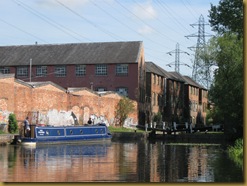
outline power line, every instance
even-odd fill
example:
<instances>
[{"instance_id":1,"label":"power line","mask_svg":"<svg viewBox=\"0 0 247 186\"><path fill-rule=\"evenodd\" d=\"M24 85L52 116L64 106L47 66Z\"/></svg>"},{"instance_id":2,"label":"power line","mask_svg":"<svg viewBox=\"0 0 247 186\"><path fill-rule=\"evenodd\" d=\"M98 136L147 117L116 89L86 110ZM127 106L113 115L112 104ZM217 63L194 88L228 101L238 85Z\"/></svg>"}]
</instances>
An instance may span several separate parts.
<instances>
[{"instance_id":1,"label":"power line","mask_svg":"<svg viewBox=\"0 0 247 186\"><path fill-rule=\"evenodd\" d=\"M178 19L175 17L179 15L178 14L174 15L174 11L172 11L172 9L166 5L164 1L162 1L162 3L158 0L154 1L155 4L162 9L162 12L167 14L168 16L174 20L173 23L173 24L177 24L178 26L182 28L188 32L189 31L181 22L182 19L183 21L183 18L179 17L179 19ZM188 46L181 45L186 48ZM183 23L187 22L184 19Z\"/></svg>"},{"instance_id":2,"label":"power line","mask_svg":"<svg viewBox=\"0 0 247 186\"><path fill-rule=\"evenodd\" d=\"M149 24L148 24L144 21L138 16L132 12L130 11L126 8L120 3L119 2L118 0L115 1L118 3L123 7L129 12L133 15L139 20L147 26L151 28L156 32L158 33L165 38L166 38L173 42L177 42L176 41L165 35L161 32L154 28ZM142 7L140 7L144 9L145 12L146 10Z\"/></svg>"},{"instance_id":3,"label":"power line","mask_svg":"<svg viewBox=\"0 0 247 186\"><path fill-rule=\"evenodd\" d=\"M159 6L163 9L165 10L162 12L167 13L174 19L174 20L177 24L177 25L181 26L181 27L189 32L189 30L182 24L180 22L173 14L175 12L170 9L172 8L170 8L166 5L164 1L162 1L162 3L158 0L153 1L157 4L159 4ZM184 19L180 17L181 20Z\"/></svg>"},{"instance_id":4,"label":"power line","mask_svg":"<svg viewBox=\"0 0 247 186\"><path fill-rule=\"evenodd\" d=\"M120 37L100 27L95 24L78 13L67 6L65 4L60 2L61 1L56 0L56 2L72 13L88 23L92 25L96 28L100 30L111 37L116 40L119 40Z\"/></svg>"},{"instance_id":5,"label":"power line","mask_svg":"<svg viewBox=\"0 0 247 186\"><path fill-rule=\"evenodd\" d=\"M185 4L183 0L181 0L181 1L189 12L191 13L191 15L195 17L196 20L196 17L189 7Z\"/></svg>"},{"instance_id":6,"label":"power line","mask_svg":"<svg viewBox=\"0 0 247 186\"><path fill-rule=\"evenodd\" d=\"M113 16L102 8L97 5L91 1L94 5L109 16L113 19L115 20L129 29L134 32L146 39L152 42L153 43L155 43L164 47L167 47L165 46L164 45L153 40L149 38L138 32L131 27L121 21L115 17Z\"/></svg>"},{"instance_id":7,"label":"power line","mask_svg":"<svg viewBox=\"0 0 247 186\"><path fill-rule=\"evenodd\" d=\"M173 31L180 35L184 32L179 33L175 28L174 30L171 26L170 28L170 25L169 25L162 20L158 18L155 19L157 20L162 24L166 26L166 28L168 28ZM141 7L142 7L143 10L145 10L138 2L137 4ZM158 5L160 7L157 3L157 2L154 1L154 3ZM158 1L158 3L159 3L159 2Z\"/></svg>"},{"instance_id":8,"label":"power line","mask_svg":"<svg viewBox=\"0 0 247 186\"><path fill-rule=\"evenodd\" d=\"M41 19L47 23L51 25L61 31L70 36L79 41L81 41L82 40L78 38L71 34L72 33L87 40L91 41L91 40L75 32L56 22L44 15L35 10L26 4L20 1L16 0L11 0L15 3L20 6L27 11Z\"/></svg>"},{"instance_id":9,"label":"power line","mask_svg":"<svg viewBox=\"0 0 247 186\"><path fill-rule=\"evenodd\" d=\"M157 32L153 27L147 24L135 14L133 13L127 8L117 0L116 1L117 3L126 10L133 15L139 20L147 26L151 28L155 31ZM151 40L152 42L160 45L166 47L164 48L168 48L168 47L158 42ZM170 39L171 41L175 41L169 38L167 39ZM159 31L158 33L160 33Z\"/></svg>"},{"instance_id":10,"label":"power line","mask_svg":"<svg viewBox=\"0 0 247 186\"><path fill-rule=\"evenodd\" d=\"M7 22L0 18L0 22L1 21L10 26L26 34L39 40L45 42L43 43L48 43L48 42L30 33L12 24Z\"/></svg>"},{"instance_id":11,"label":"power line","mask_svg":"<svg viewBox=\"0 0 247 186\"><path fill-rule=\"evenodd\" d=\"M191 3L187 0L185 0L187 3L196 14L196 15L200 15L200 13L196 11L198 10L193 8L192 7ZM182 1L183 1L184 0L182 0Z\"/></svg>"}]
</instances>

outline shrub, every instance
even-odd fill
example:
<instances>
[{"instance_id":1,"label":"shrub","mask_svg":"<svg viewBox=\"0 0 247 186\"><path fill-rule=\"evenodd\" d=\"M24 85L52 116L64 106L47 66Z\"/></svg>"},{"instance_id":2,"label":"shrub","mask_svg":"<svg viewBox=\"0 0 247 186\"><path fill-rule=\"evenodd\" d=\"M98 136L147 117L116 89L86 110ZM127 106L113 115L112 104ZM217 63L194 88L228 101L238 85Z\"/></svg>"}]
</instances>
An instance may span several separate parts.
<instances>
[{"instance_id":1,"label":"shrub","mask_svg":"<svg viewBox=\"0 0 247 186\"><path fill-rule=\"evenodd\" d=\"M155 123L160 124L162 120L162 116L160 112L158 112L158 113L154 115L153 120L153 122L157 122Z\"/></svg>"},{"instance_id":2,"label":"shrub","mask_svg":"<svg viewBox=\"0 0 247 186\"><path fill-rule=\"evenodd\" d=\"M9 116L9 122L8 129L9 133L16 133L18 131L18 127L16 118L15 114L11 113Z\"/></svg>"},{"instance_id":3,"label":"shrub","mask_svg":"<svg viewBox=\"0 0 247 186\"><path fill-rule=\"evenodd\" d=\"M121 127L123 126L124 122L127 118L130 113L134 111L134 105L132 101L126 97L123 97L119 102L116 107L115 117L116 117L118 123L117 124Z\"/></svg>"},{"instance_id":4,"label":"shrub","mask_svg":"<svg viewBox=\"0 0 247 186\"><path fill-rule=\"evenodd\" d=\"M240 138L236 140L234 144L234 146L232 146L228 147L228 152L229 156L238 166L242 167L243 163L243 140L244 139Z\"/></svg>"}]
</instances>

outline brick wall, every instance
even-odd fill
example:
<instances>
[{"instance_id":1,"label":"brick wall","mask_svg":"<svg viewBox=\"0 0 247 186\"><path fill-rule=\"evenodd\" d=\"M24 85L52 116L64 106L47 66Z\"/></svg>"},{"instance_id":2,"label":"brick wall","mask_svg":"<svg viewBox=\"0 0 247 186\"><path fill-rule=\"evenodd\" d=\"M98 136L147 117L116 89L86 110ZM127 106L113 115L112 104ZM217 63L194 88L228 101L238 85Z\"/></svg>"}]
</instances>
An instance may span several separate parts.
<instances>
[{"instance_id":1,"label":"brick wall","mask_svg":"<svg viewBox=\"0 0 247 186\"><path fill-rule=\"evenodd\" d=\"M49 81L53 82L58 85L65 88L72 87L84 87L91 88L92 84L93 89L100 88L104 88L108 91L116 91L116 89L120 87L124 87L128 89L128 96L132 99L138 100L135 91L138 87L138 63L128 63L128 76L116 76L116 64L107 64L107 76L99 76L95 75L95 64L91 65L87 65L87 72L85 76L77 77L75 71L76 65L66 65L66 69L67 73L66 77L56 77L55 72L55 66L51 65L47 65L47 71L48 75L43 77L35 77L36 73L36 67L34 64L32 67L32 73L34 76L31 80L42 82ZM16 77L25 81L29 81L29 77ZM10 69L11 73L16 73L16 67L11 67ZM144 63L143 59L140 63ZM133 83L128 83L131 81Z\"/></svg>"},{"instance_id":2,"label":"brick wall","mask_svg":"<svg viewBox=\"0 0 247 186\"><path fill-rule=\"evenodd\" d=\"M96 122L102 121L110 125L114 125L115 109L118 102L122 97L113 92L103 95L99 95L95 92L88 89L83 89L79 91L69 92L53 83L49 83L39 84L39 86L32 86L24 81L17 80L13 77L6 78L0 78L0 123L6 123L7 113L15 113L20 126L27 115L30 119L30 123L35 124L69 125L75 122L71 114L74 114L79 124L85 124L89 117L93 116ZM135 101L136 110L129 116L128 121L132 122L131 124L138 124L137 113L137 104ZM4 120L2 116L5 115L5 122Z\"/></svg>"}]
</instances>

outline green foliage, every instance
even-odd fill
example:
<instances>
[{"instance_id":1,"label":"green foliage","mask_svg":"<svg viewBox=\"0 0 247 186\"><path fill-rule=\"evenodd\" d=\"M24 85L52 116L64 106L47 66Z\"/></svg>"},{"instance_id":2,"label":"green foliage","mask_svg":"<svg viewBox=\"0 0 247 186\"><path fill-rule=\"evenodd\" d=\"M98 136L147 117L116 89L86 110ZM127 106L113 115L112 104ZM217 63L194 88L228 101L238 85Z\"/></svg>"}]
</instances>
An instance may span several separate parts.
<instances>
[{"instance_id":1,"label":"green foliage","mask_svg":"<svg viewBox=\"0 0 247 186\"><path fill-rule=\"evenodd\" d=\"M157 124L161 123L162 119L162 116L160 112L158 112L158 113L154 115L153 120L153 122L156 122Z\"/></svg>"},{"instance_id":2,"label":"green foliage","mask_svg":"<svg viewBox=\"0 0 247 186\"><path fill-rule=\"evenodd\" d=\"M243 165L243 140L244 139L240 138L236 140L234 146L232 146L228 147L228 153L230 158L240 167L244 166Z\"/></svg>"},{"instance_id":3,"label":"green foliage","mask_svg":"<svg viewBox=\"0 0 247 186\"><path fill-rule=\"evenodd\" d=\"M211 4L211 8L209 12L209 17L210 17L209 21L214 31L216 31L220 34L223 34L230 31L235 33L240 37L244 36L243 35L243 0L220 0L218 6L215 6Z\"/></svg>"},{"instance_id":4,"label":"green foliage","mask_svg":"<svg viewBox=\"0 0 247 186\"><path fill-rule=\"evenodd\" d=\"M117 126L118 124L121 128L123 126L124 122L127 118L130 113L134 111L134 105L132 101L126 97L122 97L124 98L120 99L119 103L117 104L116 109L115 116L117 120Z\"/></svg>"},{"instance_id":5,"label":"green foliage","mask_svg":"<svg viewBox=\"0 0 247 186\"><path fill-rule=\"evenodd\" d=\"M220 0L218 6L211 5L211 9L209 12L209 21L215 32L216 30L218 37L212 38L208 47L208 55L205 57L211 62L219 68L215 72L214 82L209 92L209 99L215 104L214 108L210 113L214 122L218 122L224 124L225 133L232 133L236 131L238 135L242 135L243 127L243 0Z\"/></svg>"},{"instance_id":6,"label":"green foliage","mask_svg":"<svg viewBox=\"0 0 247 186\"><path fill-rule=\"evenodd\" d=\"M214 52L214 58L218 68L215 72L215 79L213 84L209 92L209 98L215 105L212 115L214 120L219 122L224 123L226 132L232 132L234 127L237 130L242 130L243 120L243 45L242 38L240 41L235 34L226 34L221 37L214 38L211 42L211 46L215 49Z\"/></svg>"},{"instance_id":7,"label":"green foliage","mask_svg":"<svg viewBox=\"0 0 247 186\"><path fill-rule=\"evenodd\" d=\"M118 132L142 132L140 133L146 132L144 130L136 129L121 127L117 127L109 126L108 128L111 133L113 132L117 133Z\"/></svg>"},{"instance_id":8,"label":"green foliage","mask_svg":"<svg viewBox=\"0 0 247 186\"><path fill-rule=\"evenodd\" d=\"M0 134L5 134L5 132L1 130L0 129Z\"/></svg>"},{"instance_id":9,"label":"green foliage","mask_svg":"<svg viewBox=\"0 0 247 186\"><path fill-rule=\"evenodd\" d=\"M15 114L12 114L12 112L9 116L9 120L8 131L11 133L16 133L18 131L18 127L16 118Z\"/></svg>"}]
</instances>

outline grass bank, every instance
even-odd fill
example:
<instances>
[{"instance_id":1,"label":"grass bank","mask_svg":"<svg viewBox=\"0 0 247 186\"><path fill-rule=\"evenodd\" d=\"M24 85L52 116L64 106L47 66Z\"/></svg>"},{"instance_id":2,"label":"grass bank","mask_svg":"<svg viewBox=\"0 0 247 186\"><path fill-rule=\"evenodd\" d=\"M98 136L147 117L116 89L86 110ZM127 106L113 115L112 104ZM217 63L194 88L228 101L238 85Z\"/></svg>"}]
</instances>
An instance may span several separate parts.
<instances>
[{"instance_id":1,"label":"grass bank","mask_svg":"<svg viewBox=\"0 0 247 186\"><path fill-rule=\"evenodd\" d=\"M243 167L243 140L244 139L240 138L236 140L233 146L228 147L228 152L229 156L239 167Z\"/></svg>"},{"instance_id":2,"label":"grass bank","mask_svg":"<svg viewBox=\"0 0 247 186\"><path fill-rule=\"evenodd\" d=\"M110 126L108 128L111 133L119 133L117 132L121 133L128 132L126 133L131 132L144 133L145 131L138 129L132 128L134 129L130 128L118 127L114 127Z\"/></svg>"}]
</instances>

